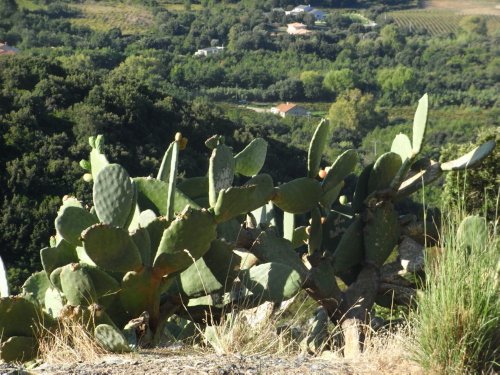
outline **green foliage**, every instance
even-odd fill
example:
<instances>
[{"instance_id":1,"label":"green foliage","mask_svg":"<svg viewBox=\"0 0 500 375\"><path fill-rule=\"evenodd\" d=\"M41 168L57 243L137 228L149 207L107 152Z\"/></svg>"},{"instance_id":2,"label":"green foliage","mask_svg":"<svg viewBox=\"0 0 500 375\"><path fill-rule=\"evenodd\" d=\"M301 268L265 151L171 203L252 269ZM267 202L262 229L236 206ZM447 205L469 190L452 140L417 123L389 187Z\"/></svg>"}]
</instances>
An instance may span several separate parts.
<instances>
[{"instance_id":1,"label":"green foliage","mask_svg":"<svg viewBox=\"0 0 500 375\"><path fill-rule=\"evenodd\" d=\"M494 372L498 365L499 345L498 330L500 315L498 267L498 238L490 233L486 227L486 219L479 217L465 217L457 230L460 214L458 210L444 212L445 218L443 245L443 253L436 258L430 256L427 260L429 272L426 281L426 290L419 298L419 313L414 316L417 329L414 350L419 362L427 371L448 374L469 374ZM464 233L470 224L475 224L470 233L467 241L463 241ZM481 228L482 236L477 236L475 231Z\"/></svg>"}]
</instances>

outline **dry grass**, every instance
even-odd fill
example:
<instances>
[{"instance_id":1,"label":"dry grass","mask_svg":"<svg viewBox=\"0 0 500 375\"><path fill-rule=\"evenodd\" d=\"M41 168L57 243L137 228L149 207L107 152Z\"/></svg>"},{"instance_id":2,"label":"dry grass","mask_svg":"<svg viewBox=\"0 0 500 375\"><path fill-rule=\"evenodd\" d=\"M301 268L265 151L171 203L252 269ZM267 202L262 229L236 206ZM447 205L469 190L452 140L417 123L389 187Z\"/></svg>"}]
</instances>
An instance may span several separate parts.
<instances>
[{"instance_id":1,"label":"dry grass","mask_svg":"<svg viewBox=\"0 0 500 375\"><path fill-rule=\"evenodd\" d=\"M45 329L40 333L39 346L39 357L43 362L53 364L62 364L70 362L95 361L108 352L100 346L86 328L88 322L84 322L81 320L68 317L60 319L58 326L54 331Z\"/></svg>"}]
</instances>

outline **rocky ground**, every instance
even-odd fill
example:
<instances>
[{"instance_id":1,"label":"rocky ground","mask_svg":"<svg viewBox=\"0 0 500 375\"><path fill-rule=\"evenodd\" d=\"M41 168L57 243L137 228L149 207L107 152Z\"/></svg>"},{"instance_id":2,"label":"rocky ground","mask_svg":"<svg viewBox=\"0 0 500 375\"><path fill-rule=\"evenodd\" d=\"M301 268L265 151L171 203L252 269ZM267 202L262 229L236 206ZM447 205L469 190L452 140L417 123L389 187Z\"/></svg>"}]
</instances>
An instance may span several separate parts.
<instances>
[{"instance_id":1,"label":"rocky ground","mask_svg":"<svg viewBox=\"0 0 500 375\"><path fill-rule=\"evenodd\" d=\"M0 374L20 374L60 375L67 374L81 375L172 374L289 374L403 374L414 375L423 374L420 368L407 360L395 360L395 358L380 356L380 358L361 358L355 361L348 361L331 352L326 352L320 358L301 354L284 357L280 356L259 355L245 356L236 354L228 355L183 353L167 350L156 350L124 355L105 355L95 361L60 364L43 364L31 369L5 364L0 364Z\"/></svg>"}]
</instances>

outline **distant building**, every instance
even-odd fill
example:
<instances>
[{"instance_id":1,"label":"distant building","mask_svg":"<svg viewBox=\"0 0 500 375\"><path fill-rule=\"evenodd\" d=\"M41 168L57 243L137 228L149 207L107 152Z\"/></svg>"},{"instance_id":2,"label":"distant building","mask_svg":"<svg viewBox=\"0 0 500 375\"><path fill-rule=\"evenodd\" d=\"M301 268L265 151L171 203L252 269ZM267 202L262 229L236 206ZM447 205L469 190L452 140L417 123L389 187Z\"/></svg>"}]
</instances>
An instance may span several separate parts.
<instances>
[{"instance_id":1,"label":"distant building","mask_svg":"<svg viewBox=\"0 0 500 375\"><path fill-rule=\"evenodd\" d=\"M7 43L1 43L0 41L0 55L12 55L18 53L19 51L17 48L13 47L7 45Z\"/></svg>"},{"instance_id":2,"label":"distant building","mask_svg":"<svg viewBox=\"0 0 500 375\"><path fill-rule=\"evenodd\" d=\"M325 20L327 15L326 13L322 11L317 9L314 9L308 13L312 15L315 17L316 21L321 21Z\"/></svg>"},{"instance_id":3,"label":"distant building","mask_svg":"<svg viewBox=\"0 0 500 375\"><path fill-rule=\"evenodd\" d=\"M314 8L309 5L299 5L290 11L286 11L285 14L288 15L295 16L300 14L307 13L312 14L315 18L316 21L322 21L326 18L327 14L324 12L320 10L318 10Z\"/></svg>"},{"instance_id":4,"label":"distant building","mask_svg":"<svg viewBox=\"0 0 500 375\"><path fill-rule=\"evenodd\" d=\"M307 34L311 32L311 30L308 30L306 25L302 23L294 22L296 23L291 23L287 25L287 33L293 35L302 35Z\"/></svg>"},{"instance_id":5,"label":"distant building","mask_svg":"<svg viewBox=\"0 0 500 375\"><path fill-rule=\"evenodd\" d=\"M221 52L224 50L224 47L206 47L208 48L199 49L196 53L195 51L194 56L208 56L220 53Z\"/></svg>"},{"instance_id":6,"label":"distant building","mask_svg":"<svg viewBox=\"0 0 500 375\"><path fill-rule=\"evenodd\" d=\"M309 5L300 5L296 7L291 11L288 13L293 14L297 14L307 12L305 13L311 12L314 8Z\"/></svg>"},{"instance_id":7,"label":"distant building","mask_svg":"<svg viewBox=\"0 0 500 375\"><path fill-rule=\"evenodd\" d=\"M297 104L286 102L288 103L283 103L278 105L278 106L271 108L271 113L278 115L284 118L287 116L308 116L310 113L303 107L296 105Z\"/></svg>"}]
</instances>

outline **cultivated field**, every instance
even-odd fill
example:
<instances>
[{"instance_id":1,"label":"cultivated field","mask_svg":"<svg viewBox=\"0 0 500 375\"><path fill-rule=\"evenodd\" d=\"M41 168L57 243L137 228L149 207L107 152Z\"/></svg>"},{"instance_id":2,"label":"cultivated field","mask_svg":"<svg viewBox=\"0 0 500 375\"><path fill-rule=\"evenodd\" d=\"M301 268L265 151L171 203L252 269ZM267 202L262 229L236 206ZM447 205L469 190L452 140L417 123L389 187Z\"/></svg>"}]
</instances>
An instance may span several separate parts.
<instances>
[{"instance_id":1,"label":"cultivated field","mask_svg":"<svg viewBox=\"0 0 500 375\"><path fill-rule=\"evenodd\" d=\"M388 15L394 19L398 26L412 30L425 29L433 35L437 35L458 32L460 21L465 17L475 15L479 15L486 18L488 29L492 35L500 29L500 2L484 0L480 1L460 1L432 0L424 2L424 8L400 11L389 12Z\"/></svg>"},{"instance_id":2,"label":"cultivated field","mask_svg":"<svg viewBox=\"0 0 500 375\"><path fill-rule=\"evenodd\" d=\"M150 11L141 7L129 5L121 3L85 3L81 4L74 4L73 6L82 12L82 17L70 19L73 24L87 26L97 30L108 30L114 28L119 28L125 34L130 34L141 33L147 30L151 25L153 21L153 16Z\"/></svg>"}]
</instances>

